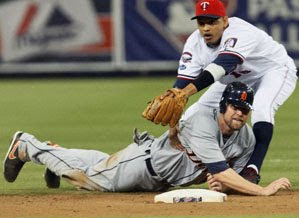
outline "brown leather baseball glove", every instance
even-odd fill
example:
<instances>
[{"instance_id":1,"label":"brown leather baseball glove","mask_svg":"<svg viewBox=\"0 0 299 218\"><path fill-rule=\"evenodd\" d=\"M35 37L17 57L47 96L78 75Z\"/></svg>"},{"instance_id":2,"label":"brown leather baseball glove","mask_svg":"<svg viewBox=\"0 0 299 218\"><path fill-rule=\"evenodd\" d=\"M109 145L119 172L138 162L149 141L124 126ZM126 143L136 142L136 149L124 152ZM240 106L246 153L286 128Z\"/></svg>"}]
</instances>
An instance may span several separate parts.
<instances>
[{"instance_id":1,"label":"brown leather baseball glove","mask_svg":"<svg viewBox=\"0 0 299 218\"><path fill-rule=\"evenodd\" d=\"M170 127L174 127L176 125L180 118L186 104L188 100L188 97L186 93L181 89L175 88L171 88L173 89L168 90L160 96L156 96L149 104L142 114L143 117L157 124L161 123L164 126L168 124L169 124Z\"/></svg>"}]
</instances>

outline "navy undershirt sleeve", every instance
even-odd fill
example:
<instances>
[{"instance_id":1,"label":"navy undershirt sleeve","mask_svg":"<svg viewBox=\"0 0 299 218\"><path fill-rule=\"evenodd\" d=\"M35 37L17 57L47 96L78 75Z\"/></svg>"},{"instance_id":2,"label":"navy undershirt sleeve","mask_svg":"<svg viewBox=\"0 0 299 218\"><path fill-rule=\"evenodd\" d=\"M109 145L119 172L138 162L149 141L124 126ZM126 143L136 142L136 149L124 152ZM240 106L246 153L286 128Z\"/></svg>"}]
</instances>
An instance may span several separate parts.
<instances>
[{"instance_id":1,"label":"navy undershirt sleeve","mask_svg":"<svg viewBox=\"0 0 299 218\"><path fill-rule=\"evenodd\" d=\"M202 70L204 71L198 76L198 78L193 81L192 82L197 89L197 91L201 91L203 89L207 87L215 82L214 78L210 72L206 70Z\"/></svg>"},{"instance_id":2,"label":"navy undershirt sleeve","mask_svg":"<svg viewBox=\"0 0 299 218\"><path fill-rule=\"evenodd\" d=\"M215 174L219 173L228 169L229 167L225 161L221 161L219 162L209 163L205 163L206 167L207 166L209 173L214 174Z\"/></svg>"},{"instance_id":3,"label":"navy undershirt sleeve","mask_svg":"<svg viewBox=\"0 0 299 218\"><path fill-rule=\"evenodd\" d=\"M215 60L212 62L218 65L223 67L225 69L226 73L229 73L233 71L237 66L237 65L242 64L243 60L239 57L235 55L231 54L219 54Z\"/></svg>"},{"instance_id":4,"label":"navy undershirt sleeve","mask_svg":"<svg viewBox=\"0 0 299 218\"><path fill-rule=\"evenodd\" d=\"M192 82L197 88L197 92L205 88L210 85L214 82L214 79L212 75L209 71L204 70L199 76L198 78L192 81L193 80L185 80L177 78L176 82L174 83L173 87L181 88L181 89L187 86L187 85ZM227 74L233 71L237 66L243 62L241 58L235 55L231 54L219 54L215 60L212 62L224 68Z\"/></svg>"},{"instance_id":5,"label":"navy undershirt sleeve","mask_svg":"<svg viewBox=\"0 0 299 218\"><path fill-rule=\"evenodd\" d=\"M173 86L175 88L183 89L184 88L190 83L193 81L191 80L186 80L178 78L177 78Z\"/></svg>"}]
</instances>

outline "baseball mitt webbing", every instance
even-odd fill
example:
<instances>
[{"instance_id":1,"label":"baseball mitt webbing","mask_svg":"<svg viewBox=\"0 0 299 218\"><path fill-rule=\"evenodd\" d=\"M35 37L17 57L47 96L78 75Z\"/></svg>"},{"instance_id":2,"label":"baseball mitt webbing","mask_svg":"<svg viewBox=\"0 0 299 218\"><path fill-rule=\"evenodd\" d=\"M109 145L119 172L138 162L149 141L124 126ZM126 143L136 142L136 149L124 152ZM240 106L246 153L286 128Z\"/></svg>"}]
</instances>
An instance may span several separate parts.
<instances>
[{"instance_id":1,"label":"baseball mitt webbing","mask_svg":"<svg viewBox=\"0 0 299 218\"><path fill-rule=\"evenodd\" d=\"M160 123L164 126L168 124L169 124L170 127L174 127L176 125L180 118L188 99L188 98L185 92L181 89L175 88L171 88L173 89L168 90L160 96L156 96L148 105L142 114L143 117L155 123L156 124L160 124Z\"/></svg>"}]
</instances>

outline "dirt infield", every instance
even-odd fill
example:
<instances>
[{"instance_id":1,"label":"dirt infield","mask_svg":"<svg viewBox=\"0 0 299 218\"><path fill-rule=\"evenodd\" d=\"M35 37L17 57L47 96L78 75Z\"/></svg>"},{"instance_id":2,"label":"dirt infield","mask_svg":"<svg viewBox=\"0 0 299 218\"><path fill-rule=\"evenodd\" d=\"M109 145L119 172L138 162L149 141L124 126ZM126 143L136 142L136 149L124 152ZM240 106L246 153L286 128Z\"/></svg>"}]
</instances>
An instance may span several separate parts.
<instances>
[{"instance_id":1,"label":"dirt infield","mask_svg":"<svg viewBox=\"0 0 299 218\"><path fill-rule=\"evenodd\" d=\"M31 216L42 217L66 217L113 216L119 216L123 217L134 216L138 217L145 216L162 216L215 215L252 215L299 214L299 191L283 191L275 196L267 197L256 197L232 195L228 197L228 201L221 203L188 203L166 204L161 203L155 204L153 201L155 193L103 193L91 194L87 193L71 195L62 194L48 195L42 195L22 196L18 195L12 196L6 196L4 195L0 197L0 217L16 217L20 216L25 217Z\"/></svg>"}]
</instances>

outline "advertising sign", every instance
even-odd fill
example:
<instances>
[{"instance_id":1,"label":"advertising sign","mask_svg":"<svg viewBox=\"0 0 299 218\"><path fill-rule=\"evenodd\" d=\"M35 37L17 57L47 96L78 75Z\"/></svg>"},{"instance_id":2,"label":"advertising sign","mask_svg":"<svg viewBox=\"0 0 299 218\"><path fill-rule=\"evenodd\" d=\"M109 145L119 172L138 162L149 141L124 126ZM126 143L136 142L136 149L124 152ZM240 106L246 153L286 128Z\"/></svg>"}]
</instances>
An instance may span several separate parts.
<instances>
[{"instance_id":1,"label":"advertising sign","mask_svg":"<svg viewBox=\"0 0 299 218\"><path fill-rule=\"evenodd\" d=\"M2 57L4 61L12 61L33 56L47 53L64 51L92 43L101 42L103 39L103 34L97 23L97 17L90 1L74 0L44 1L44 0L30 0L25 1L16 1L3 5L0 10L0 20L2 39Z\"/></svg>"}]
</instances>

